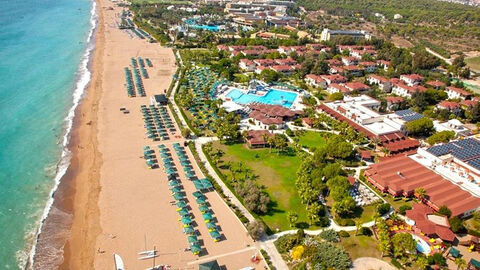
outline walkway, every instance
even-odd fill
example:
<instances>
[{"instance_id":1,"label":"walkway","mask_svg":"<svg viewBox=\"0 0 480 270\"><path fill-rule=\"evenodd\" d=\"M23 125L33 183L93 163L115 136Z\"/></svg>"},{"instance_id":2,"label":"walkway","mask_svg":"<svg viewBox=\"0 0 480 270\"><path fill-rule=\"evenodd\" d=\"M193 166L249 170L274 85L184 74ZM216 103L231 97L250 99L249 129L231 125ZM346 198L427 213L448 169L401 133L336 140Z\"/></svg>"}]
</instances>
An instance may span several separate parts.
<instances>
[{"instance_id":1,"label":"walkway","mask_svg":"<svg viewBox=\"0 0 480 270\"><path fill-rule=\"evenodd\" d=\"M371 269L374 270L395 270L397 269L386 262L376 258L370 257L361 257L353 261L353 267L350 269L357 270Z\"/></svg>"}]
</instances>

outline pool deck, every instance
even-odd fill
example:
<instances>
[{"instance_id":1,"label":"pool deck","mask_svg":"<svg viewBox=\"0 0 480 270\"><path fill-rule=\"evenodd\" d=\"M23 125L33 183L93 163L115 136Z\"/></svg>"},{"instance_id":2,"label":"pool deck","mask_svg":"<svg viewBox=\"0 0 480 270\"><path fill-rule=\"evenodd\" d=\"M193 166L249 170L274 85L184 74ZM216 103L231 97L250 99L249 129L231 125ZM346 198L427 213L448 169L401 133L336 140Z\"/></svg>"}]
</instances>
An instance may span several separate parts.
<instances>
[{"instance_id":1,"label":"pool deck","mask_svg":"<svg viewBox=\"0 0 480 270\"><path fill-rule=\"evenodd\" d=\"M279 88L270 87L268 91L272 90L284 92L289 93L293 93L297 95L293 101L291 102L291 106L286 108L288 108L292 110L301 110L305 108L305 107L301 102L301 98L302 94L299 92L294 91L290 90L278 89ZM255 94L249 93L249 90L240 88L241 87L229 87L229 89L218 95L217 96L218 99L221 99L225 101L229 100L236 101L227 96L232 92L230 91L236 90L241 92L246 95L255 95ZM259 98L266 96L268 92L264 93L261 94L263 95L258 95ZM244 103L239 103L237 104L244 105L248 105ZM264 103L259 100L258 102L262 103ZM275 104L271 104L269 105L273 105Z\"/></svg>"}]
</instances>

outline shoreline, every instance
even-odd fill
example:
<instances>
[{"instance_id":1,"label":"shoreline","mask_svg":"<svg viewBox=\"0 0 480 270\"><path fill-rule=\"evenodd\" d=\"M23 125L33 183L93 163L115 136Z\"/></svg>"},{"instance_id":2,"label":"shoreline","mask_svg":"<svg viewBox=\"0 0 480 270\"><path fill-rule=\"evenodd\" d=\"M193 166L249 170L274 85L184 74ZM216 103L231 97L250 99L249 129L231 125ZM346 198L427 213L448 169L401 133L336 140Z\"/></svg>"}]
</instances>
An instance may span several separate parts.
<instances>
[{"instance_id":1,"label":"shoreline","mask_svg":"<svg viewBox=\"0 0 480 270\"><path fill-rule=\"evenodd\" d=\"M64 137L64 147L55 178L56 185L52 189L50 198L44 210L44 214L40 222L39 228L27 262L26 269L57 269L68 254L67 240L71 235L75 221L74 214L75 207L73 202L78 190L76 177L82 164L77 158L85 137L81 134L90 133L97 128L94 120L91 124L85 123L85 118L93 114L96 118L94 105L100 96L95 89L96 82L99 75L97 74L99 58L103 55L103 26L102 15L99 11L99 5L96 0L92 0L91 16L90 20L92 25L89 33L88 42L79 70L84 73L77 77L76 89L73 95L74 103L66 119L66 129ZM92 145L96 150L96 141ZM88 74L86 80L83 74ZM78 86L83 84L83 88ZM83 91L78 92L79 88Z\"/></svg>"},{"instance_id":2,"label":"shoreline","mask_svg":"<svg viewBox=\"0 0 480 270\"><path fill-rule=\"evenodd\" d=\"M163 168L148 170L141 150L146 146L156 149L160 142L170 148L177 143L181 145L186 141L179 132L181 123L173 122L166 139L156 142L147 136L140 106L150 104L150 96L163 93L168 89L177 68L173 50L137 37L130 32L116 27L122 7L109 0L96 0L99 22L92 67L93 74L88 91L79 109L71 139L72 158L68 173L62 180L62 187L58 192L57 208L52 208L52 219L72 219L64 228L60 226L54 228L56 235L66 236L61 246L49 254L60 254L61 259L36 269L113 269L112 253L120 255L128 269L143 269L151 266L151 262L138 259L138 252L155 246L161 255L161 264L171 265L174 269L193 268L198 264L214 258L222 265L238 269L248 266L263 267L263 262L254 263L250 259L252 255L260 253L239 219L216 192L204 191L205 198L214 217L215 229L220 236L212 236L194 197L197 188L181 169L182 165L178 155L172 152L175 165L178 169L178 180L183 183L182 188L189 205L189 214L194 220L195 235L199 237L202 253L197 256L190 251L190 245L179 221L178 213L167 182L167 174ZM131 66L131 60L139 58L150 59L154 65L147 68L149 76L141 80L147 96L127 97L123 68ZM197 163L192 161L191 169L200 180L204 177ZM189 161L195 160L191 152L186 148ZM167 106L165 118L173 118ZM118 108L126 108L129 113L123 113Z\"/></svg>"}]
</instances>

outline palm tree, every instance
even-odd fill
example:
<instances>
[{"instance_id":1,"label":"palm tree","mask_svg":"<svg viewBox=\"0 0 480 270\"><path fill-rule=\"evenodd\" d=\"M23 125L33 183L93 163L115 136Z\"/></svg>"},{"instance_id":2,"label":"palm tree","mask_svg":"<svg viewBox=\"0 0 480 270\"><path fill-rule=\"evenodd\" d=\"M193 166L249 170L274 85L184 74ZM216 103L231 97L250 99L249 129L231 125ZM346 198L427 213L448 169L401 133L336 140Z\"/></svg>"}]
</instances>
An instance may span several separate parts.
<instances>
[{"instance_id":1,"label":"palm tree","mask_svg":"<svg viewBox=\"0 0 480 270\"><path fill-rule=\"evenodd\" d=\"M461 258L456 258L455 261L454 261L457 266L457 270L461 270L466 269L467 265L467 263L465 259Z\"/></svg>"},{"instance_id":2,"label":"palm tree","mask_svg":"<svg viewBox=\"0 0 480 270\"><path fill-rule=\"evenodd\" d=\"M373 215L374 224L375 226L379 217L380 219L380 215L376 210Z\"/></svg>"},{"instance_id":3,"label":"palm tree","mask_svg":"<svg viewBox=\"0 0 480 270\"><path fill-rule=\"evenodd\" d=\"M415 190L415 195L423 202L425 200L426 196L426 190L424 188L420 187L416 189Z\"/></svg>"},{"instance_id":4,"label":"palm tree","mask_svg":"<svg viewBox=\"0 0 480 270\"><path fill-rule=\"evenodd\" d=\"M359 235L358 234L358 231L362 228L362 224L359 220L355 220L355 225L356 229L355 236Z\"/></svg>"},{"instance_id":5,"label":"palm tree","mask_svg":"<svg viewBox=\"0 0 480 270\"><path fill-rule=\"evenodd\" d=\"M288 212L287 215L288 221L289 219L290 227L293 228L295 226L296 222L298 219L298 215L296 213L292 212Z\"/></svg>"}]
</instances>

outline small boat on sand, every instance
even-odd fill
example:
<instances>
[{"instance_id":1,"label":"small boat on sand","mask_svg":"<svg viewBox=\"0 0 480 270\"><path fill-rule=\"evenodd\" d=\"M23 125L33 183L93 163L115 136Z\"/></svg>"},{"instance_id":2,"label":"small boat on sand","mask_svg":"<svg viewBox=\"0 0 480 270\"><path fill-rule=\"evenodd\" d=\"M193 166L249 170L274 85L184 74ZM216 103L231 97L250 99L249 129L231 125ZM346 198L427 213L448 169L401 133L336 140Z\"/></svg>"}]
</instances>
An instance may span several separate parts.
<instances>
[{"instance_id":1,"label":"small boat on sand","mask_svg":"<svg viewBox=\"0 0 480 270\"><path fill-rule=\"evenodd\" d=\"M125 270L124 264L122 259L121 258L118 254L114 254L114 260L115 266L115 270Z\"/></svg>"},{"instance_id":2,"label":"small boat on sand","mask_svg":"<svg viewBox=\"0 0 480 270\"><path fill-rule=\"evenodd\" d=\"M151 253L153 254L148 254L144 256L137 258L140 260L152 259L153 258L158 257L158 254L155 254Z\"/></svg>"},{"instance_id":3,"label":"small boat on sand","mask_svg":"<svg viewBox=\"0 0 480 270\"><path fill-rule=\"evenodd\" d=\"M156 254L157 251L155 250L144 250L146 251L142 251L137 254L139 255L149 255Z\"/></svg>"}]
</instances>

